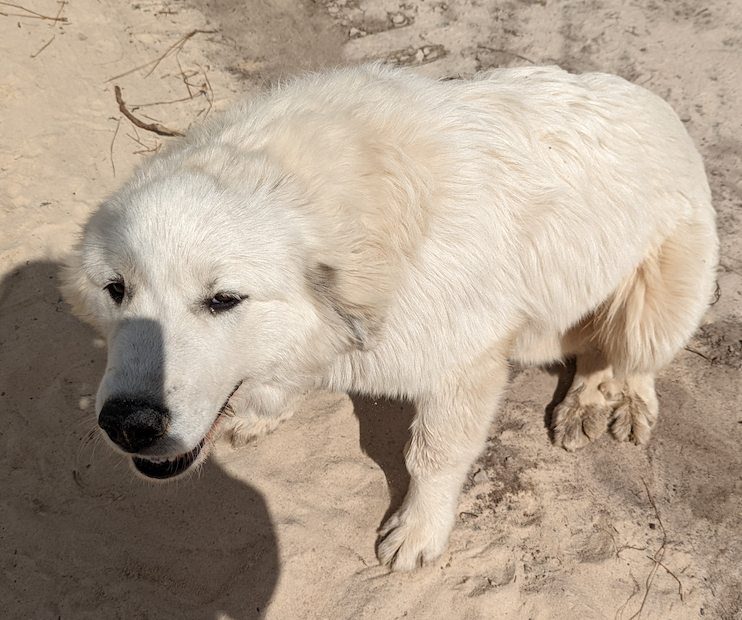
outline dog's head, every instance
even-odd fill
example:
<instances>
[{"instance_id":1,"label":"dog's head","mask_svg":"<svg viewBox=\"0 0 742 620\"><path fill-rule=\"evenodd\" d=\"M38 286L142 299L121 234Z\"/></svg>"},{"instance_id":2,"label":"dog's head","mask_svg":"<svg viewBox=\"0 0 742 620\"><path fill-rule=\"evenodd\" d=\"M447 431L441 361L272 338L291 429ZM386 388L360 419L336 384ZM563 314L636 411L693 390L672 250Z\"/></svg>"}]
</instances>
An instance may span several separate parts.
<instances>
[{"instance_id":1,"label":"dog's head","mask_svg":"<svg viewBox=\"0 0 742 620\"><path fill-rule=\"evenodd\" d=\"M147 477L160 479L176 477L204 459L234 392L266 391L289 396L312 387L317 377L340 351L361 345L375 322L337 292L336 270L312 257L311 242L301 216L302 193L291 181L256 164L253 174L228 182L199 170L154 168L140 173L92 216L63 273L63 292L77 315L95 326L108 340L108 363L95 401L99 424L115 447L131 457L136 470ZM274 409L260 414L277 415L283 399L274 397L269 406L256 402L254 406Z\"/></svg>"}]
</instances>

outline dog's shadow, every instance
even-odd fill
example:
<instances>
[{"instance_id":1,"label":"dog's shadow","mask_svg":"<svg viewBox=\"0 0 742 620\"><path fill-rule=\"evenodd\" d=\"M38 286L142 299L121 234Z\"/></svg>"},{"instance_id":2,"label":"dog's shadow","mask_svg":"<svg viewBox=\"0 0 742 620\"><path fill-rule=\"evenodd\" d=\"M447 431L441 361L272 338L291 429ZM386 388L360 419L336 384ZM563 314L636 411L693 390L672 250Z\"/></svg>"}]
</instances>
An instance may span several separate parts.
<instances>
[{"instance_id":1,"label":"dog's shadow","mask_svg":"<svg viewBox=\"0 0 742 620\"><path fill-rule=\"evenodd\" d=\"M56 262L35 262L16 269L0 285L0 523L0 557L4 567L4 612L12 618L61 617L204 619L228 616L234 620L259 619L269 602L277 582L279 571L276 537L263 497L255 490L229 477L211 461L198 478L171 485L150 485L133 477L124 459L96 440L86 443L86 437L97 437L92 402L105 365L105 349L93 347L96 335L71 315L59 294Z\"/></svg>"},{"instance_id":2,"label":"dog's shadow","mask_svg":"<svg viewBox=\"0 0 742 620\"><path fill-rule=\"evenodd\" d=\"M411 402L353 395L352 399L355 413L359 421L360 429L360 445L363 451L376 462L385 474L390 494L390 505L382 520L382 523L397 510L403 501L410 479L404 460L404 447L409 437L409 428L415 413L415 407Z\"/></svg>"}]
</instances>

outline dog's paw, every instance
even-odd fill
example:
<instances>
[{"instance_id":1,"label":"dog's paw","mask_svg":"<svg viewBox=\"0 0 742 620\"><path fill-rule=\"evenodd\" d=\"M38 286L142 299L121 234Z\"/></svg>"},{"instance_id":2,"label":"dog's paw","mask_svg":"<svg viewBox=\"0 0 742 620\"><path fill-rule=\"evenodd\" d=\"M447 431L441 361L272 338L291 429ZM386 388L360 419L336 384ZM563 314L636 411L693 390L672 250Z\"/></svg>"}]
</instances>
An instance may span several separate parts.
<instances>
[{"instance_id":1,"label":"dog's paw","mask_svg":"<svg viewBox=\"0 0 742 620\"><path fill-rule=\"evenodd\" d=\"M624 399L624 393L621 384L612 379L606 379L595 388L589 389L584 385L570 391L565 398L554 410L552 418L552 427L554 443L569 451L573 451L583 447L600 436L606 431L612 410Z\"/></svg>"},{"instance_id":2,"label":"dog's paw","mask_svg":"<svg viewBox=\"0 0 742 620\"><path fill-rule=\"evenodd\" d=\"M630 441L638 445L642 445L647 443L657 419L657 414L639 397L635 395L626 399L614 412L610 427L612 435L619 441Z\"/></svg>"},{"instance_id":3,"label":"dog's paw","mask_svg":"<svg viewBox=\"0 0 742 620\"><path fill-rule=\"evenodd\" d=\"M223 436L235 447L243 446L252 440L271 433L276 430L282 422L292 417L294 413L303 401L305 395L288 395L269 386L261 386L261 388L249 390L242 388L236 392L230 400L226 408L228 418L223 425Z\"/></svg>"},{"instance_id":4,"label":"dog's paw","mask_svg":"<svg viewBox=\"0 0 742 620\"><path fill-rule=\"evenodd\" d=\"M430 519L416 515L403 507L390 517L379 532L379 540L377 548L377 555L381 565L388 565L393 571L411 571L438 558L446 548L448 538L451 528L444 524L438 524Z\"/></svg>"},{"instance_id":5,"label":"dog's paw","mask_svg":"<svg viewBox=\"0 0 742 620\"><path fill-rule=\"evenodd\" d=\"M607 428L608 421L611 411L610 407L592 404L588 405L581 405L576 398L568 397L554 409L552 423L553 436L555 444L564 448L569 451L574 451L583 447L601 435Z\"/></svg>"},{"instance_id":6,"label":"dog's paw","mask_svg":"<svg viewBox=\"0 0 742 620\"><path fill-rule=\"evenodd\" d=\"M262 436L274 432L284 418L278 417L260 417L254 415L248 418L234 417L225 426L223 437L229 441L233 448L237 448L246 445L252 440Z\"/></svg>"}]
</instances>

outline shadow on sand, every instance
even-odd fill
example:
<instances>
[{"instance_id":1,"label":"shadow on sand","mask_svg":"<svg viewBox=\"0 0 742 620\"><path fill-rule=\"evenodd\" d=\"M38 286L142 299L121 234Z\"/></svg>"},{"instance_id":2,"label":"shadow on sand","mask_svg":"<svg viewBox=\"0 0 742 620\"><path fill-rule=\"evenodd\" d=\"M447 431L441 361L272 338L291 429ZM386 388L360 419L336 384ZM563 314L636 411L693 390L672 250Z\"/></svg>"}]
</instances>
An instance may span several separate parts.
<instances>
[{"instance_id":1,"label":"shadow on sand","mask_svg":"<svg viewBox=\"0 0 742 620\"><path fill-rule=\"evenodd\" d=\"M207 463L199 477L175 484L151 485L132 476L127 463L96 437L93 405L96 389L105 366L105 349L93 346L95 333L70 315L59 293L56 262L32 262L13 271L0 285L0 547L0 589L7 618L116 619L218 619L246 620L259 618L271 599L279 574L277 543L265 502L257 491L229 477L212 462Z\"/></svg>"}]
</instances>

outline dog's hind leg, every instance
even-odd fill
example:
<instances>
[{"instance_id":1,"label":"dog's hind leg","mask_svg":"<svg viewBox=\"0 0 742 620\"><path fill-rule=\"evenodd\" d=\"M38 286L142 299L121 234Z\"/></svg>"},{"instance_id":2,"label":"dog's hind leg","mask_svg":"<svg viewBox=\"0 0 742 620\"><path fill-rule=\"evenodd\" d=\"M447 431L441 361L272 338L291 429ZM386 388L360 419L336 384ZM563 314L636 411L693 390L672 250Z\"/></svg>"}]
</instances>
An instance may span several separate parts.
<instances>
[{"instance_id":1,"label":"dog's hind leg","mask_svg":"<svg viewBox=\"0 0 742 620\"><path fill-rule=\"evenodd\" d=\"M618 441L631 441L637 444L646 444L656 423L659 410L659 405L654 386L654 375L650 373L627 376L624 381L624 390L625 396L620 404L613 413L610 425L611 432Z\"/></svg>"},{"instance_id":2,"label":"dog's hind leg","mask_svg":"<svg viewBox=\"0 0 742 620\"><path fill-rule=\"evenodd\" d=\"M672 236L665 240L658 250L647 256L636 271L617 291L599 315L601 322L596 333L599 345L613 364L617 379L623 383L624 398L613 414L609 429L617 440L646 444L657 421L659 405L654 386L654 379L657 372L668 363L694 332L701 320L710 300L715 278L717 247L713 220L700 210L693 219L679 223Z\"/></svg>"},{"instance_id":3,"label":"dog's hind leg","mask_svg":"<svg viewBox=\"0 0 742 620\"><path fill-rule=\"evenodd\" d=\"M472 464L481 453L501 394L507 380L508 366L504 351L496 351L477 358L475 362L444 377L435 388L425 395L416 399L417 414L411 426L411 437L405 451L406 464L411 477L410 485L402 506L381 528L377 551L380 562L396 570L409 571L438 557L445 549L450 532L454 525L459 494Z\"/></svg>"},{"instance_id":4,"label":"dog's hind leg","mask_svg":"<svg viewBox=\"0 0 742 620\"><path fill-rule=\"evenodd\" d=\"M673 234L656 250L650 253L613 294L576 333L583 337L582 347L599 353L602 363L580 374L580 366L590 366L578 349L578 373L567 397L555 410L553 425L555 443L571 450L581 447L597 436L608 424L615 439L642 444L646 443L657 420L659 407L654 385L655 374L671 360L697 327L708 304L715 274L716 244L712 220L701 212L695 221L680 222ZM595 401L603 404L599 391L606 403L594 409Z\"/></svg>"},{"instance_id":5,"label":"dog's hind leg","mask_svg":"<svg viewBox=\"0 0 742 620\"><path fill-rule=\"evenodd\" d=\"M613 370L599 351L588 345L586 349L577 354L575 376L568 393L552 414L552 426L554 442L570 451L578 449L600 436L606 429L613 410L621 401L623 397L622 387L613 377Z\"/></svg>"}]
</instances>

